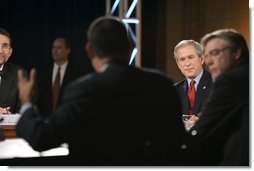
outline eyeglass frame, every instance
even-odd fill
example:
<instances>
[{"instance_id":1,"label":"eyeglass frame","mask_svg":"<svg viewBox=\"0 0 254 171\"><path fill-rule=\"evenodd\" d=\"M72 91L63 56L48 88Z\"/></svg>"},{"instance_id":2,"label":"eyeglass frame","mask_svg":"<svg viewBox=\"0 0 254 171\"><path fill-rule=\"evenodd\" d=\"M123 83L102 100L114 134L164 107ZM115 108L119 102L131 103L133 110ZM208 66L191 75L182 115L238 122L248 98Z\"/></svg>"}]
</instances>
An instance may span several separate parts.
<instances>
[{"instance_id":1,"label":"eyeglass frame","mask_svg":"<svg viewBox=\"0 0 254 171\"><path fill-rule=\"evenodd\" d=\"M204 55L204 59L206 59L217 56L218 55L222 52L227 49L228 49L232 48L230 46L226 46L220 49L215 49L209 52L209 54Z\"/></svg>"}]
</instances>

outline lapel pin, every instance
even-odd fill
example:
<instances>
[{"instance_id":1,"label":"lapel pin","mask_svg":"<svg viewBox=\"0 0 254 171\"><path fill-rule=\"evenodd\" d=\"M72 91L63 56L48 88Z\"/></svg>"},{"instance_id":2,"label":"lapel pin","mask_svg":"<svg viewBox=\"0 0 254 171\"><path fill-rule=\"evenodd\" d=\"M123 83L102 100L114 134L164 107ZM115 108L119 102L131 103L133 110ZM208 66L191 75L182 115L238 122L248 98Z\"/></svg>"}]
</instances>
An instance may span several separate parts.
<instances>
[{"instance_id":1,"label":"lapel pin","mask_svg":"<svg viewBox=\"0 0 254 171\"><path fill-rule=\"evenodd\" d=\"M203 89L206 89L206 86L203 86Z\"/></svg>"}]
</instances>

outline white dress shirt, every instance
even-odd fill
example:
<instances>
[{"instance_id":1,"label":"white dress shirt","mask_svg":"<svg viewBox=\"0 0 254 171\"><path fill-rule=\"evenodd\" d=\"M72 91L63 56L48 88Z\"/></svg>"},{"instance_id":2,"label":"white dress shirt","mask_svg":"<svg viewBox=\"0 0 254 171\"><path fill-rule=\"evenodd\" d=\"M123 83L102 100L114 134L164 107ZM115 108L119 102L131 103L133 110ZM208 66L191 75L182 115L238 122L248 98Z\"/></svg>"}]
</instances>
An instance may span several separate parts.
<instances>
[{"instance_id":1,"label":"white dress shirt","mask_svg":"<svg viewBox=\"0 0 254 171\"><path fill-rule=\"evenodd\" d=\"M60 68L61 66L60 73L60 77L61 75L60 80L60 86L62 84L64 76L68 63L68 61L66 62L60 66L55 63L54 63L52 75L52 86L53 86L55 78L57 74L59 66Z\"/></svg>"}]
</instances>

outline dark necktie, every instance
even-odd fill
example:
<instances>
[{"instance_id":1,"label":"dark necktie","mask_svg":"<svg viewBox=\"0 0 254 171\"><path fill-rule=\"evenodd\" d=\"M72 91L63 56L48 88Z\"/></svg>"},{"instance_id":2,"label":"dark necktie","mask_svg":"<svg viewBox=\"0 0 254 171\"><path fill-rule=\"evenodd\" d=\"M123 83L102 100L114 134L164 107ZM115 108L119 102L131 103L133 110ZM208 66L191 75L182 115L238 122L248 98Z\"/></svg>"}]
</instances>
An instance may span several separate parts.
<instances>
[{"instance_id":1,"label":"dark necktie","mask_svg":"<svg viewBox=\"0 0 254 171\"><path fill-rule=\"evenodd\" d=\"M194 88L195 81L193 80L191 80L190 85L188 90L189 104L189 114L192 115L193 113L194 104L195 98L195 86Z\"/></svg>"},{"instance_id":2,"label":"dark necktie","mask_svg":"<svg viewBox=\"0 0 254 171\"><path fill-rule=\"evenodd\" d=\"M55 109L56 109L58 101L59 94L60 88L60 72L61 68L59 67L58 66L58 70L54 81L52 93L52 104L53 102L52 107L53 112Z\"/></svg>"}]
</instances>

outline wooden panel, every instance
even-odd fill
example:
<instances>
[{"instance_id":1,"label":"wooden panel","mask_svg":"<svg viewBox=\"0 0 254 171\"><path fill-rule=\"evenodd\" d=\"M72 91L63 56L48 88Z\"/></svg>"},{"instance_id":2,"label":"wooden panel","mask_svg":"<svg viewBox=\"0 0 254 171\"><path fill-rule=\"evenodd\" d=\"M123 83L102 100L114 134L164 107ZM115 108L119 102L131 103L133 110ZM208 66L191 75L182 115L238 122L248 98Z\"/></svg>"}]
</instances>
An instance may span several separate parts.
<instances>
[{"instance_id":1,"label":"wooden panel","mask_svg":"<svg viewBox=\"0 0 254 171\"><path fill-rule=\"evenodd\" d=\"M178 42L184 39L193 39L200 42L200 38L205 34L212 31L223 28L233 28L237 30L242 33L248 43L249 43L249 13L248 0L212 0L214 1L206 0L179 0L177 1L167 1L164 8L166 8L165 14L166 18L165 21L166 33L166 45L165 52L166 56L164 62L166 66L165 72L177 82L183 78L182 74L179 70L173 57L173 53L174 47Z\"/></svg>"},{"instance_id":2,"label":"wooden panel","mask_svg":"<svg viewBox=\"0 0 254 171\"><path fill-rule=\"evenodd\" d=\"M6 125L2 126L3 131L6 139L12 138L16 138L17 136L16 137L16 132L15 125Z\"/></svg>"}]
</instances>

